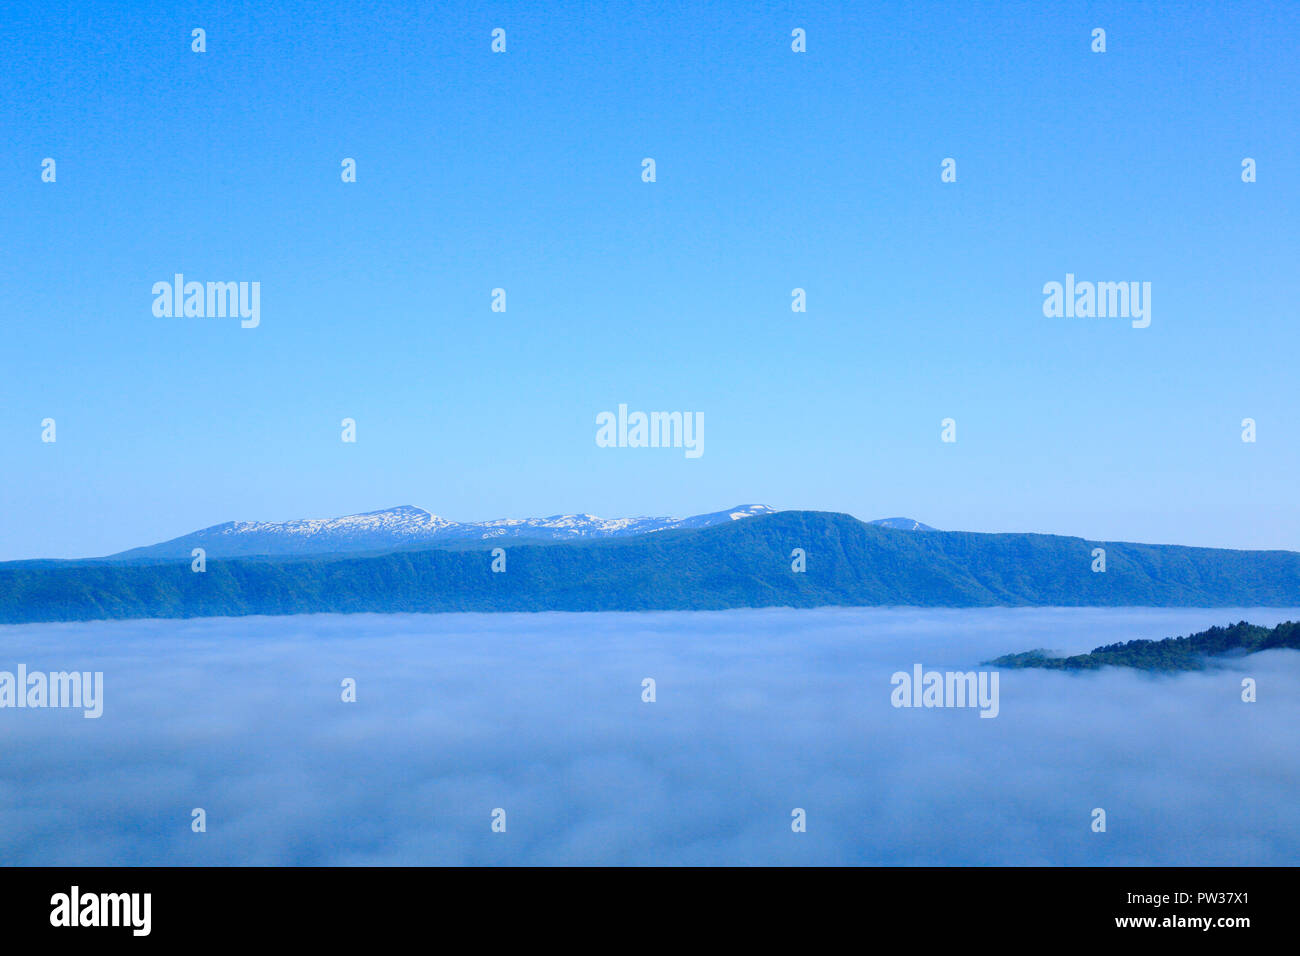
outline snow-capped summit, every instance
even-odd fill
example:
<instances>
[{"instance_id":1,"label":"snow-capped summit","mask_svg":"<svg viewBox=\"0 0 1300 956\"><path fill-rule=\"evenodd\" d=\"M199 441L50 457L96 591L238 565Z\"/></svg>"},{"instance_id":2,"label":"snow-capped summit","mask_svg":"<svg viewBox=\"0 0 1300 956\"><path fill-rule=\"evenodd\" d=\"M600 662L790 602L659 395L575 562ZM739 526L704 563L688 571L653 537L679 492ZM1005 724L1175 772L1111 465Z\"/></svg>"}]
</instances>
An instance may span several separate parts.
<instances>
[{"instance_id":1,"label":"snow-capped summit","mask_svg":"<svg viewBox=\"0 0 1300 956\"><path fill-rule=\"evenodd\" d=\"M933 531L937 529L910 518L897 517L882 519L878 519L867 522L869 524L898 530L921 531Z\"/></svg>"},{"instance_id":2,"label":"snow-capped summit","mask_svg":"<svg viewBox=\"0 0 1300 956\"><path fill-rule=\"evenodd\" d=\"M505 538L556 540L625 536L681 528L700 528L773 512L769 506L750 504L719 512L685 518L649 517L607 519L584 513L525 519L502 519L473 523L454 522L411 505L328 519L298 519L282 522L226 522L162 543L122 552L111 557L122 559L190 558L192 549L200 546L212 557L312 555L345 552L363 552L401 549L426 543Z\"/></svg>"},{"instance_id":3,"label":"snow-capped summit","mask_svg":"<svg viewBox=\"0 0 1300 956\"><path fill-rule=\"evenodd\" d=\"M283 522L230 522L196 533L200 534L217 533L228 535L275 534L308 538L322 535L347 538L377 533L385 533L397 536L416 536L454 524L415 506L404 505L389 509L329 519L300 519Z\"/></svg>"}]
</instances>

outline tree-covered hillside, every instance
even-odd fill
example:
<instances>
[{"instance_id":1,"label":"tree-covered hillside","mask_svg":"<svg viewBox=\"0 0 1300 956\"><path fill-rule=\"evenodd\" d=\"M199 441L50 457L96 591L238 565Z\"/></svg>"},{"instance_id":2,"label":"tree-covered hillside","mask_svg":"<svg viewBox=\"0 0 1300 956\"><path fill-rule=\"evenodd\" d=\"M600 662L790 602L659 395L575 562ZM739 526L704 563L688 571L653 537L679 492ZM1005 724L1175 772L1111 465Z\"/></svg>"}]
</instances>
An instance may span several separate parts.
<instances>
[{"instance_id":1,"label":"tree-covered hillside","mask_svg":"<svg viewBox=\"0 0 1300 956\"><path fill-rule=\"evenodd\" d=\"M506 573L492 573L491 541L480 547L297 559L208 560L205 573L192 572L190 563L18 562L0 565L0 622L327 612L570 611L896 605L931 606L1300 606L1300 554L1098 542L1051 535L907 531L868 525L847 515L821 512L783 512L698 530L678 530L586 543L506 545ZM1106 572L1092 571L1092 550L1106 548ZM806 571L791 570L795 548L806 552Z\"/></svg>"},{"instance_id":2,"label":"tree-covered hillside","mask_svg":"<svg viewBox=\"0 0 1300 956\"><path fill-rule=\"evenodd\" d=\"M1009 668L1042 668L1068 670L1089 670L1109 666L1122 666L1158 671L1200 670L1205 667L1207 658L1235 653L1248 653L1277 648L1300 649L1300 622L1284 622L1273 629L1242 622L1224 627L1215 627L1189 636L1156 640L1138 640L1102 646L1087 654L1064 657L1053 657L1040 650L1002 656L988 663L994 666Z\"/></svg>"}]
</instances>

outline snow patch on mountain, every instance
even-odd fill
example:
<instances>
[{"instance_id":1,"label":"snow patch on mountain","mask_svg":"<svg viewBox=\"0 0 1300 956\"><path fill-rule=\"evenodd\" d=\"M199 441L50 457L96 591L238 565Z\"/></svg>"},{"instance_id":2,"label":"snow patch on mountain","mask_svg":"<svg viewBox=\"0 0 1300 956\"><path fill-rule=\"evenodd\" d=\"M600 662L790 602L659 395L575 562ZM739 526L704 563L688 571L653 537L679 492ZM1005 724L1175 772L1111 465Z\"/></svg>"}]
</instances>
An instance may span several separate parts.
<instances>
[{"instance_id":1,"label":"snow patch on mountain","mask_svg":"<svg viewBox=\"0 0 1300 956\"><path fill-rule=\"evenodd\" d=\"M919 531L933 531L937 529L910 518L897 517L882 519L878 519L867 522L869 524L898 530Z\"/></svg>"},{"instance_id":2,"label":"snow patch on mountain","mask_svg":"<svg viewBox=\"0 0 1300 956\"><path fill-rule=\"evenodd\" d=\"M543 540L614 537L684 528L700 528L773 512L769 506L750 504L719 512L685 518L647 517L607 519L584 513L524 519L500 519L483 522L455 522L410 505L328 519L298 519L281 522L234 521L206 528L169 541L116 554L114 558L146 558L189 557L193 548L204 548L210 557L269 555L306 555L354 551L378 551L453 540L515 538Z\"/></svg>"}]
</instances>

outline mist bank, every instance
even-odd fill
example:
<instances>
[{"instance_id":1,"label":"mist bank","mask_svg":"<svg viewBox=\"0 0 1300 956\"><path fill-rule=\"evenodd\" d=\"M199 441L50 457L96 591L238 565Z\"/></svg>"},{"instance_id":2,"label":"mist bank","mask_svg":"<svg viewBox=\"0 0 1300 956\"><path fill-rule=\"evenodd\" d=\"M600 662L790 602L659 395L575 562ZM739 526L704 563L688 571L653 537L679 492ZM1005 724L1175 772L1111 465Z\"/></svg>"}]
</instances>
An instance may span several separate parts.
<instances>
[{"instance_id":1,"label":"mist bank","mask_svg":"<svg viewBox=\"0 0 1300 956\"><path fill-rule=\"evenodd\" d=\"M1194 632L1242 617L1265 625L1300 617L1300 609L838 609L616 614L322 615L230 619L126 621L6 626L3 667L104 672L103 717L87 721L78 710L3 710L5 750L0 766L0 859L7 865L61 866L402 865L834 865L1293 866L1300 857L1295 729L1300 723L1300 653L1270 651L1161 679L1119 667L1079 674L1037 669L1002 671L998 717L985 719L972 707L893 707L892 675L901 669L970 670L980 660L1047 641L1067 654L1087 650L1101 633L1118 640ZM1259 702L1243 703L1240 684L1247 675L1259 683ZM191 830L194 808L205 809L207 833ZM509 818L505 834L491 830L495 807ZM792 832L793 809L806 811L806 832ZM1098 806L1108 814L1107 833L1091 829ZM655 702L644 700L644 679L656 681ZM355 702L343 701L346 678L355 680Z\"/></svg>"}]
</instances>

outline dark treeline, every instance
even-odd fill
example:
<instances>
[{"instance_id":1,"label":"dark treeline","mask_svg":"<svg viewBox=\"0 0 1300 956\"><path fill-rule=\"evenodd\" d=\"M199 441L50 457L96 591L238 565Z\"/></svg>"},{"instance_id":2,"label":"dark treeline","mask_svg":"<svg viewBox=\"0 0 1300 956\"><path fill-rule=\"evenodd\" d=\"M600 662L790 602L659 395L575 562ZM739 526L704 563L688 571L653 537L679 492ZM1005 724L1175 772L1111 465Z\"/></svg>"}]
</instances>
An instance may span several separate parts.
<instances>
[{"instance_id":1,"label":"dark treeline","mask_svg":"<svg viewBox=\"0 0 1300 956\"><path fill-rule=\"evenodd\" d=\"M1034 667L1067 670L1087 670L1110 666L1121 666L1160 671L1199 670L1206 666L1207 658L1236 653L1249 653L1278 648L1300 649L1300 622L1285 622L1271 628L1241 622L1223 627L1214 627L1192 635L1154 640L1135 640L1096 647L1091 653L1066 657L1053 657L1040 650L1002 656L988 663L995 666L1010 668Z\"/></svg>"}]
</instances>

